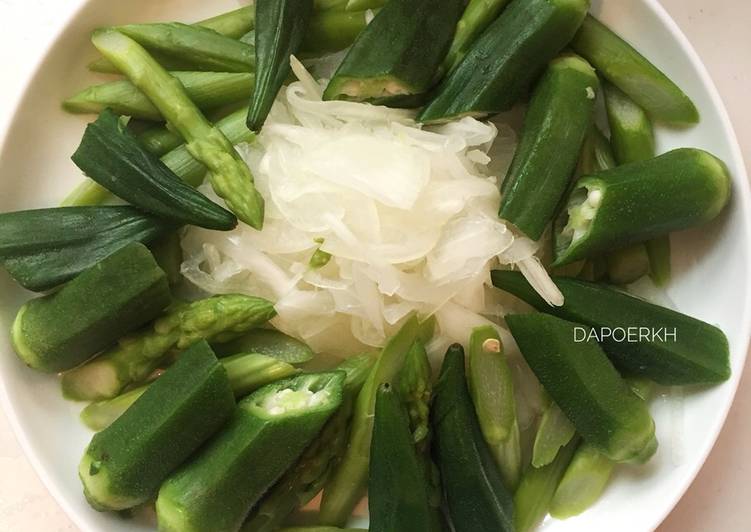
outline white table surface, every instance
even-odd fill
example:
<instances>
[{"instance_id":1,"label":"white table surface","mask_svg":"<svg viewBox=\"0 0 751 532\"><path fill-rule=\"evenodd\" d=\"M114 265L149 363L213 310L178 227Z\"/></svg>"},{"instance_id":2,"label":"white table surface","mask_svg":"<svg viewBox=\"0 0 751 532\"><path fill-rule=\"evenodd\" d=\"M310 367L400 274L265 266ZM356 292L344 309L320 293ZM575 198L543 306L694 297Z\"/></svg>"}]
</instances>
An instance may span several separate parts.
<instances>
[{"instance_id":1,"label":"white table surface","mask_svg":"<svg viewBox=\"0 0 751 532\"><path fill-rule=\"evenodd\" d=\"M701 473L675 510L660 528L660 532L738 532L751 529L751 444L751 371L747 370L727 423L718 442ZM707 66L730 112L747 162L751 161L751 104L748 99L751 88L751 3L746 0L662 0L663 4L688 36ZM29 74L29 59L41 54L71 4L66 0L0 0L0 129L4 125ZM0 410L0 532L65 532L77 530L45 489L24 456L3 413Z\"/></svg>"}]
</instances>

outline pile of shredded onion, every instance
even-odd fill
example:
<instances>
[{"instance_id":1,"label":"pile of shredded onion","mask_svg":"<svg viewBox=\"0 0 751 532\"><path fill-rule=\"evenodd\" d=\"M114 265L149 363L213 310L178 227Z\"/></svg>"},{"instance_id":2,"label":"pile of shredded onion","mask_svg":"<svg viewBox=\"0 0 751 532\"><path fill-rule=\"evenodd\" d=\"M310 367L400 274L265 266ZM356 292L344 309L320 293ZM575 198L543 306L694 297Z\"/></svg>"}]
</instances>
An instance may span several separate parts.
<instances>
[{"instance_id":1,"label":"pile of shredded onion","mask_svg":"<svg viewBox=\"0 0 751 532\"><path fill-rule=\"evenodd\" d=\"M414 122L412 112L350 102L322 102L322 86L293 58L293 69L299 80L282 90L257 142L239 148L255 176L257 186L266 201L265 227L260 232L243 225L228 233L191 228L182 240L186 258L182 273L193 283L209 293L243 293L263 296L277 302L274 326L309 343L314 349L339 356L355 354L367 346L381 346L408 314L436 315L439 326L435 349L457 340L465 344L471 328L499 315L497 291L488 288L491 267L518 267L548 301L559 304L563 301L535 256L537 244L515 234L498 218L498 178L510 162L516 142L512 128L467 118L436 127L424 128ZM333 258L323 267L315 270L308 262L319 247Z\"/></svg>"}]
</instances>

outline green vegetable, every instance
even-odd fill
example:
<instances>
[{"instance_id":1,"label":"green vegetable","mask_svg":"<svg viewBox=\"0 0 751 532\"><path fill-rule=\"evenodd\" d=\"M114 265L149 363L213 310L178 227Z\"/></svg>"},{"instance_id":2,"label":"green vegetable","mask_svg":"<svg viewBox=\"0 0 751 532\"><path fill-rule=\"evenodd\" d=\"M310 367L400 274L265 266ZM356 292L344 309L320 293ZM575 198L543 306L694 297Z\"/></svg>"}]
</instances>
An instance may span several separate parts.
<instances>
[{"instance_id":1,"label":"green vegetable","mask_svg":"<svg viewBox=\"0 0 751 532\"><path fill-rule=\"evenodd\" d=\"M133 331L155 318L170 304L171 296L165 274L158 266L147 248L138 243L132 243L109 256L77 277L55 293L29 301L19 311L12 328L11 339L16 353L29 367L50 373L68 370L85 362L95 354L111 345L123 335Z\"/></svg>"},{"instance_id":2,"label":"green vegetable","mask_svg":"<svg viewBox=\"0 0 751 532\"><path fill-rule=\"evenodd\" d=\"M242 532L274 532L292 512L308 503L323 489L333 470L345 451L349 433L349 424L353 413L355 400L374 362L370 355L362 355L346 359L337 369L346 373L342 402L341 406L326 424L319 435L303 453L297 462L263 497L242 528Z\"/></svg>"},{"instance_id":3,"label":"green vegetable","mask_svg":"<svg viewBox=\"0 0 751 532\"><path fill-rule=\"evenodd\" d=\"M255 35L255 49L257 68L257 78L256 89L252 95L248 114L247 125L251 131L260 131L278 93L291 71L290 56L298 53L313 11L313 0L256 0L256 15L258 23Z\"/></svg>"},{"instance_id":4,"label":"green vegetable","mask_svg":"<svg viewBox=\"0 0 751 532\"><path fill-rule=\"evenodd\" d=\"M480 35L498 16L511 0L470 0L457 25L452 44L443 64L443 70L448 72L456 66L463 58Z\"/></svg>"},{"instance_id":5,"label":"green vegetable","mask_svg":"<svg viewBox=\"0 0 751 532\"><path fill-rule=\"evenodd\" d=\"M548 393L586 441L598 447L601 452L613 461L643 463L653 455L657 447L654 430L654 423L644 402L633 393L596 342L591 340L577 341L576 335L577 328L588 334L589 329L553 316L542 314L507 315L505 319L525 359Z\"/></svg>"},{"instance_id":6,"label":"green vegetable","mask_svg":"<svg viewBox=\"0 0 751 532\"><path fill-rule=\"evenodd\" d=\"M230 342L213 346L219 355L223 355L241 352L251 352L265 355L292 364L301 364L312 360L315 355L311 348L306 344L279 331L271 329L255 329L237 339Z\"/></svg>"},{"instance_id":7,"label":"green vegetable","mask_svg":"<svg viewBox=\"0 0 751 532\"><path fill-rule=\"evenodd\" d=\"M576 52L586 58L605 78L624 92L650 115L654 120L679 124L691 124L699 122L699 114L691 99L662 72L625 41L592 16L587 16L571 45Z\"/></svg>"},{"instance_id":8,"label":"green vegetable","mask_svg":"<svg viewBox=\"0 0 751 532\"><path fill-rule=\"evenodd\" d=\"M608 278L611 283L618 285L623 285L632 283L642 278L650 272L650 262L646 245L641 243L618 249L609 253L605 256Z\"/></svg>"},{"instance_id":9,"label":"green vegetable","mask_svg":"<svg viewBox=\"0 0 751 532\"><path fill-rule=\"evenodd\" d=\"M263 226L264 208L263 199L253 185L253 179L249 169L234 149L232 144L217 127L211 125L190 100L179 82L171 76L138 44L127 36L112 30L101 30L94 33L92 41L99 51L115 64L152 102L166 119L186 141L187 149L192 156L210 169L210 179L215 192L226 201L229 208L242 220L258 230Z\"/></svg>"},{"instance_id":10,"label":"green vegetable","mask_svg":"<svg viewBox=\"0 0 751 532\"><path fill-rule=\"evenodd\" d=\"M137 208L181 225L188 224L216 230L232 230L237 224L237 220L233 214L214 203L179 178L156 157L139 144L138 140L121 122L119 117L110 110L105 110L94 123L89 124L80 145L72 157L73 162L91 178Z\"/></svg>"},{"instance_id":11,"label":"green vegetable","mask_svg":"<svg viewBox=\"0 0 751 532\"><path fill-rule=\"evenodd\" d=\"M671 242L669 234L646 242L645 245L649 261L650 269L649 273L651 278L657 286L664 286L670 281L672 267L671 264Z\"/></svg>"},{"instance_id":12,"label":"green vegetable","mask_svg":"<svg viewBox=\"0 0 751 532\"><path fill-rule=\"evenodd\" d=\"M397 334L393 336L382 350L363 387L358 395L353 416L351 432L345 454L335 470L330 481L324 491L320 511L320 523L340 527L346 522L357 503L365 493L368 478L370 447L373 429L373 420L377 390L380 385L394 380L403 366L407 353L417 338L421 328L418 319L413 316L405 323Z\"/></svg>"},{"instance_id":13,"label":"green vegetable","mask_svg":"<svg viewBox=\"0 0 751 532\"><path fill-rule=\"evenodd\" d=\"M358 11L363 10L380 8L385 4L387 0L346 0L346 11Z\"/></svg>"},{"instance_id":14,"label":"green vegetable","mask_svg":"<svg viewBox=\"0 0 751 532\"><path fill-rule=\"evenodd\" d=\"M158 121L163 120L161 113L151 102L131 81L119 80L99 85L90 86L72 97L64 101L63 106L66 111L73 113L91 113L98 114L108 107L118 114L138 119ZM187 95L200 110L209 111L244 100L252 93L254 85L254 75L246 73L208 72L170 72L183 86Z\"/></svg>"},{"instance_id":15,"label":"green vegetable","mask_svg":"<svg viewBox=\"0 0 751 532\"><path fill-rule=\"evenodd\" d=\"M131 207L71 207L53 209L41 209L0 214L0 260L10 275L25 288L39 292L54 288L68 281L131 242L150 242L175 229L174 225L142 213Z\"/></svg>"},{"instance_id":16,"label":"green vegetable","mask_svg":"<svg viewBox=\"0 0 751 532\"><path fill-rule=\"evenodd\" d=\"M97 510L124 510L146 502L154 496L163 480L186 459L198 449L231 418L235 403L226 374L206 343L200 341L186 351L177 362L144 393L124 414L105 430L96 434L87 448L79 466L79 473L87 500Z\"/></svg>"},{"instance_id":17,"label":"green vegetable","mask_svg":"<svg viewBox=\"0 0 751 532\"><path fill-rule=\"evenodd\" d=\"M183 254L181 244L180 236L177 232L173 232L151 243L149 247L159 267L165 272L170 286L177 286L182 280L181 269L181 265L183 261Z\"/></svg>"},{"instance_id":18,"label":"green vegetable","mask_svg":"<svg viewBox=\"0 0 751 532\"><path fill-rule=\"evenodd\" d=\"M540 468L528 467L523 476L517 490L514 495L514 523L516 532L525 532L533 530L548 512L551 501L578 444L578 437L563 448L557 455L553 462Z\"/></svg>"},{"instance_id":19,"label":"green vegetable","mask_svg":"<svg viewBox=\"0 0 751 532\"><path fill-rule=\"evenodd\" d=\"M159 530L187 532L200 531L218 532L239 530L248 511L297 459L309 443L316 437L327 420L340 407L345 376L343 372L302 375L266 386L240 402L230 423L196 457L173 474L161 487L156 504Z\"/></svg>"},{"instance_id":20,"label":"green vegetable","mask_svg":"<svg viewBox=\"0 0 751 532\"><path fill-rule=\"evenodd\" d=\"M615 167L616 163L610 142L596 125L593 125L585 139L580 158L579 164L579 168L582 175L587 175Z\"/></svg>"},{"instance_id":21,"label":"green vegetable","mask_svg":"<svg viewBox=\"0 0 751 532\"><path fill-rule=\"evenodd\" d=\"M392 99L402 99L424 94L434 85L437 72L446 56L463 8L463 0L443 0L439 3L429 0L390 0L358 37L324 92L324 100L343 99L357 101L388 102Z\"/></svg>"},{"instance_id":22,"label":"green vegetable","mask_svg":"<svg viewBox=\"0 0 751 532\"><path fill-rule=\"evenodd\" d=\"M432 415L435 441L434 452L440 471L451 520L456 532L498 531L503 532L513 531L513 511L511 495L503 483L502 478L485 443L466 383L464 353L460 345L452 345L444 358L439 380L436 386Z\"/></svg>"},{"instance_id":23,"label":"green vegetable","mask_svg":"<svg viewBox=\"0 0 751 532\"><path fill-rule=\"evenodd\" d=\"M166 127L160 127L156 126L137 135L139 141L146 150L160 157L180 146L183 142L182 138L177 134L173 132Z\"/></svg>"},{"instance_id":24,"label":"green vegetable","mask_svg":"<svg viewBox=\"0 0 751 532\"><path fill-rule=\"evenodd\" d=\"M542 416L536 433L533 447L532 466L536 468L543 467L553 462L558 454L561 448L565 447L574 437L576 429L554 401L550 401Z\"/></svg>"},{"instance_id":25,"label":"green vegetable","mask_svg":"<svg viewBox=\"0 0 751 532\"><path fill-rule=\"evenodd\" d=\"M135 24L120 26L113 29L127 36L145 48L192 66L197 70L213 72L239 72L243 73L254 72L256 64L253 46L222 35L212 30L199 26L192 26L174 22L168 23ZM107 57L119 70L127 75L116 61Z\"/></svg>"},{"instance_id":26,"label":"green vegetable","mask_svg":"<svg viewBox=\"0 0 751 532\"><path fill-rule=\"evenodd\" d=\"M431 527L433 511L422 463L416 452L410 427L410 420L400 400L397 392L387 383L378 388L370 460L371 464L368 487L368 500L371 532L415 532L436 530Z\"/></svg>"},{"instance_id":27,"label":"green vegetable","mask_svg":"<svg viewBox=\"0 0 751 532\"><path fill-rule=\"evenodd\" d=\"M524 127L520 142L502 188L502 198L499 216L507 220L533 240L539 240L554 217L561 200L567 189L581 152L583 142L592 124L596 94L599 84L596 74L589 64L577 56L567 55L553 60L534 92L525 118Z\"/></svg>"},{"instance_id":28,"label":"green vegetable","mask_svg":"<svg viewBox=\"0 0 751 532\"><path fill-rule=\"evenodd\" d=\"M272 304L264 299L240 295L220 295L186 304L177 304L149 327L130 336L122 338L117 346L85 365L65 374L62 380L63 391L66 397L76 400L98 400L116 397L127 386L140 383L157 368L172 349L183 350L202 338L210 342L240 334L265 323L275 315Z\"/></svg>"},{"instance_id":29,"label":"green vegetable","mask_svg":"<svg viewBox=\"0 0 751 532\"><path fill-rule=\"evenodd\" d=\"M589 7L589 0L513 0L495 21L480 36L465 56L438 88L434 97L418 116L418 121L428 123L449 121L464 116L487 116L509 109L527 94L529 88L550 61L567 45L580 25Z\"/></svg>"},{"instance_id":30,"label":"green vegetable","mask_svg":"<svg viewBox=\"0 0 751 532\"><path fill-rule=\"evenodd\" d=\"M297 370L291 365L263 355L252 354L240 354L220 360L226 371L232 389L236 397L241 398L258 389L268 384L294 375ZM81 413L81 419L88 428L95 431L100 431L106 428L122 415L150 386L146 385L129 391L114 398L90 403Z\"/></svg>"},{"instance_id":31,"label":"green vegetable","mask_svg":"<svg viewBox=\"0 0 751 532\"><path fill-rule=\"evenodd\" d=\"M584 324L599 330L636 329L642 334L636 341L619 342L607 337L601 338L603 347L617 366L625 372L648 378L658 383L669 385L708 384L726 381L730 375L728 341L722 331L716 327L672 310L655 305L617 290L580 280L561 278L553 279L565 298L564 306L554 308L546 304L518 272L493 271L492 278L495 286L520 298L541 312L546 312L567 320Z\"/></svg>"},{"instance_id":32,"label":"green vegetable","mask_svg":"<svg viewBox=\"0 0 751 532\"><path fill-rule=\"evenodd\" d=\"M512 490L516 487L521 471L521 459L520 435L516 411L512 374L503 351L503 346L497 331L490 326L476 328L472 331L469 347L468 384L481 430L487 444L503 477L505 486Z\"/></svg>"},{"instance_id":33,"label":"green vegetable","mask_svg":"<svg viewBox=\"0 0 751 532\"><path fill-rule=\"evenodd\" d=\"M555 267L634 243L642 242L668 233L706 223L717 217L727 204L730 197L730 176L724 162L703 150L683 148L675 150L651 160L630 164L583 177L576 183L556 224L555 239Z\"/></svg>"},{"instance_id":34,"label":"green vegetable","mask_svg":"<svg viewBox=\"0 0 751 532\"><path fill-rule=\"evenodd\" d=\"M321 526L316 526L314 527L290 527L278 529L276 532L367 532L367 529L356 528L348 528L344 529L344 528Z\"/></svg>"},{"instance_id":35,"label":"green vegetable","mask_svg":"<svg viewBox=\"0 0 751 532\"><path fill-rule=\"evenodd\" d=\"M306 33L303 38L301 49L306 55L321 55L346 49L353 43L368 24L369 13L367 10L350 12L336 11L317 12L313 15Z\"/></svg>"},{"instance_id":36,"label":"green vegetable","mask_svg":"<svg viewBox=\"0 0 751 532\"><path fill-rule=\"evenodd\" d=\"M203 27L230 38L238 39L254 28L255 14L255 8L251 5L201 21L194 25ZM110 62L106 58L101 58L90 63L88 68L94 72L111 73L119 73L118 69ZM159 58L164 60L175 62L175 59L163 58Z\"/></svg>"}]
</instances>

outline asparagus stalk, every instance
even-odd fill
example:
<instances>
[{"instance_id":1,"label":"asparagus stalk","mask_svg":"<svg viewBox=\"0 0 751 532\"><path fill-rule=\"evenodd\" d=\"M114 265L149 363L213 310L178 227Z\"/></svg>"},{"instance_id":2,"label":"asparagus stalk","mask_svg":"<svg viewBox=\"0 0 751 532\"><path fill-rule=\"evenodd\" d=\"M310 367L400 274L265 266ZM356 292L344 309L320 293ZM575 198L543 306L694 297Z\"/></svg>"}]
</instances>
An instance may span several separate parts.
<instances>
[{"instance_id":1,"label":"asparagus stalk","mask_svg":"<svg viewBox=\"0 0 751 532\"><path fill-rule=\"evenodd\" d=\"M350 46L365 28L374 12L369 10L361 11L327 11L314 14L302 42L302 51L307 55L321 55L342 50Z\"/></svg>"},{"instance_id":2,"label":"asparagus stalk","mask_svg":"<svg viewBox=\"0 0 751 532\"><path fill-rule=\"evenodd\" d=\"M159 111L151 102L131 81L121 80L89 87L63 102L63 108L72 113L91 113L98 114L108 107L118 114L145 120L162 121L163 117ZM252 93L255 75L246 73L206 72L170 72L171 75L179 80L188 96L199 109L207 111L244 100Z\"/></svg>"},{"instance_id":3,"label":"asparagus stalk","mask_svg":"<svg viewBox=\"0 0 751 532\"><path fill-rule=\"evenodd\" d=\"M453 41L442 68L443 72L447 72L460 62L477 38L498 16L510 0L470 0L457 26Z\"/></svg>"},{"instance_id":4,"label":"asparagus stalk","mask_svg":"<svg viewBox=\"0 0 751 532\"><path fill-rule=\"evenodd\" d=\"M92 361L64 375L62 381L64 396L76 400L98 400L116 397L127 386L140 383L159 366L172 349L183 350L199 339L213 341L248 331L265 323L275 315L273 304L261 298L239 295L221 295L185 304L179 304L161 318L154 322L152 327L120 340L118 345Z\"/></svg>"},{"instance_id":5,"label":"asparagus stalk","mask_svg":"<svg viewBox=\"0 0 751 532\"><path fill-rule=\"evenodd\" d=\"M281 379L292 376L297 372L294 366L263 355L252 353L238 355L220 360L226 371L233 391L236 397L240 398L266 385ZM114 398L90 403L80 414L81 419L86 426L92 430L99 431L105 429L117 419L148 389L150 385L144 385L129 391Z\"/></svg>"},{"instance_id":6,"label":"asparagus stalk","mask_svg":"<svg viewBox=\"0 0 751 532\"><path fill-rule=\"evenodd\" d=\"M562 447L568 444L575 435L576 429L556 403L551 400L543 414L534 440L532 460L532 466L536 468L540 468L552 463Z\"/></svg>"},{"instance_id":7,"label":"asparagus stalk","mask_svg":"<svg viewBox=\"0 0 751 532\"><path fill-rule=\"evenodd\" d=\"M348 0L346 3L346 11L358 11L370 9L375 9L383 7L387 0Z\"/></svg>"},{"instance_id":8,"label":"asparagus stalk","mask_svg":"<svg viewBox=\"0 0 751 532\"><path fill-rule=\"evenodd\" d=\"M355 400L374 362L370 355L362 355L345 360L337 369L346 372L343 395L342 405L326 424L318 437L306 450L295 465L269 490L243 526L242 532L274 532L294 510L307 504L321 491L328 480L335 466L342 456L347 444L349 424L353 413Z\"/></svg>"},{"instance_id":9,"label":"asparagus stalk","mask_svg":"<svg viewBox=\"0 0 751 532\"><path fill-rule=\"evenodd\" d=\"M161 157L183 144L183 139L177 134L166 127L154 127L139 134L138 138L141 144L150 152Z\"/></svg>"},{"instance_id":10,"label":"asparagus stalk","mask_svg":"<svg viewBox=\"0 0 751 532\"><path fill-rule=\"evenodd\" d=\"M338 464L331 480L324 491L320 512L320 523L335 526L342 526L347 520L357 503L363 496L367 485L369 465L370 442L372 437L376 395L380 385L392 381L398 374L404 363L407 353L413 344L421 329L419 321L413 315L401 329L387 344L381 352L377 361L357 398L348 445L342 461Z\"/></svg>"},{"instance_id":11,"label":"asparagus stalk","mask_svg":"<svg viewBox=\"0 0 751 532\"><path fill-rule=\"evenodd\" d=\"M234 149L232 143L214 126L209 123L186 94L180 82L171 76L137 43L128 37L114 30L102 30L95 33L91 40L97 48L134 82L136 86L148 97L166 119L186 141L188 151L210 169L210 179L216 193L225 200L228 206L239 219L259 230L263 227L264 201L253 185L253 178L247 166Z\"/></svg>"},{"instance_id":12,"label":"asparagus stalk","mask_svg":"<svg viewBox=\"0 0 751 532\"><path fill-rule=\"evenodd\" d=\"M367 529L355 528L343 528L323 526L314 526L312 527L290 527L278 529L278 532L367 532Z\"/></svg>"},{"instance_id":13,"label":"asparagus stalk","mask_svg":"<svg viewBox=\"0 0 751 532\"><path fill-rule=\"evenodd\" d=\"M513 490L518 483L521 472L521 459L520 436L516 411L512 374L504 355L499 335L493 327L488 326L474 329L470 338L468 378L470 391L483 435L500 470L504 481L509 490Z\"/></svg>"},{"instance_id":14,"label":"asparagus stalk","mask_svg":"<svg viewBox=\"0 0 751 532\"><path fill-rule=\"evenodd\" d=\"M255 18L255 8L251 5L201 21L194 25L209 29L227 37L238 39L254 28ZM104 58L99 58L88 65L89 70L102 73L119 73L119 70L111 62Z\"/></svg>"}]
</instances>

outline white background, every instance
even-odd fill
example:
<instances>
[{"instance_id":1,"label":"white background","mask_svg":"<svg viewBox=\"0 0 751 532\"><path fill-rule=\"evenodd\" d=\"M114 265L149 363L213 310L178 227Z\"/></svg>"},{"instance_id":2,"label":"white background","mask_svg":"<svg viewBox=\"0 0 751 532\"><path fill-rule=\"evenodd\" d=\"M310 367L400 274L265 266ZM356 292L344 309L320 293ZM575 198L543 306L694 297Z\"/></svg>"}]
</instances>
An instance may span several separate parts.
<instances>
[{"instance_id":1,"label":"white background","mask_svg":"<svg viewBox=\"0 0 751 532\"><path fill-rule=\"evenodd\" d=\"M660 528L660 532L739 532L751 529L751 433L751 369L745 375L727 423L713 452L694 484L673 513ZM729 110L747 162L751 159L751 3L746 0L662 0L663 4L686 34L707 66ZM52 38L71 3L66 0L0 0L0 130L4 127L35 62ZM24 457L2 412L0 412L0 532L44 532L76 530L45 489Z\"/></svg>"}]
</instances>

